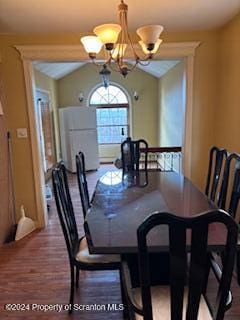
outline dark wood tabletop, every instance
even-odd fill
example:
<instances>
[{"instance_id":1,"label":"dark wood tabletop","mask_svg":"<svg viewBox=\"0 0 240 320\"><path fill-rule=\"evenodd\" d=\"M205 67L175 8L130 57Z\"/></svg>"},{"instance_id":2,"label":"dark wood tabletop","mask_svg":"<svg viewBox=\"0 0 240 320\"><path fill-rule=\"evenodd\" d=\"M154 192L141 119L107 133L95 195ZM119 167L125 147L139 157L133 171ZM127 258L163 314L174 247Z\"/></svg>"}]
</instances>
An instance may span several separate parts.
<instances>
[{"instance_id":1,"label":"dark wood tabletop","mask_svg":"<svg viewBox=\"0 0 240 320\"><path fill-rule=\"evenodd\" d=\"M89 231L88 238L90 253L108 254L109 253L120 254L137 253L137 237L136 230L146 217L156 211L173 213L180 216L189 217L196 215L208 210L215 209L215 205L183 175L173 172L149 171L150 172L141 171L136 175L126 175L123 177L121 171L111 171L102 176L97 183L92 202L92 206L87 214L86 219ZM168 230L164 225L151 231L148 241L151 252L164 252L168 251ZM208 241L209 245L209 250L220 250L225 240L225 231L221 225L217 224L211 224Z\"/></svg>"}]
</instances>

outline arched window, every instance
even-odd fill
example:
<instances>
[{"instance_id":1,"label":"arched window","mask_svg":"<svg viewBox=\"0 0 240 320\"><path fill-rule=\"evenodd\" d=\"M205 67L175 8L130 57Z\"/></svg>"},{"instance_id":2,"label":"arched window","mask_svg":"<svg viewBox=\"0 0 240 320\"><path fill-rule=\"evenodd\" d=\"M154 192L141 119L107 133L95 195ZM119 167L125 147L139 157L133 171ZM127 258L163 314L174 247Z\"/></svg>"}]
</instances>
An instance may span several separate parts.
<instances>
[{"instance_id":1,"label":"arched window","mask_svg":"<svg viewBox=\"0 0 240 320\"><path fill-rule=\"evenodd\" d=\"M103 86L98 87L91 95L89 105L97 107L97 120L98 142L100 144L116 144L120 143L125 140L128 135L128 114L129 106L128 99L126 95L123 90L118 87L114 85L109 85L108 89Z\"/></svg>"}]
</instances>

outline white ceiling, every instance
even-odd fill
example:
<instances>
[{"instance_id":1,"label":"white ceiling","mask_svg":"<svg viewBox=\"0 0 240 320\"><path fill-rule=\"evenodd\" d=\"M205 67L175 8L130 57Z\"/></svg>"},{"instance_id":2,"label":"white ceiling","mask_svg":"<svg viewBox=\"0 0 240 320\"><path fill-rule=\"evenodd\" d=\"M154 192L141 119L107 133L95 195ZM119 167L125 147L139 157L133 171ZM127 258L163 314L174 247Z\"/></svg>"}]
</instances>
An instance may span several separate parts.
<instances>
[{"instance_id":1,"label":"white ceiling","mask_svg":"<svg viewBox=\"0 0 240 320\"><path fill-rule=\"evenodd\" d=\"M74 0L60 0L56 1L46 0L0 0L0 32L5 33L17 32L15 33L25 32L29 33L44 32L48 33L53 32L80 32L91 31L94 26L102 23L118 21L117 12L117 6L121 0L94 0L90 1ZM178 30L208 29L218 27L224 24L240 11L240 0L141 0L125 0L129 7L129 30L135 30L139 25L152 24L162 24L167 31Z\"/></svg>"},{"instance_id":2,"label":"white ceiling","mask_svg":"<svg viewBox=\"0 0 240 320\"><path fill-rule=\"evenodd\" d=\"M65 63L51 62L34 62L33 64L35 69L36 69L41 72L50 77L57 80L65 76L75 70L81 67L87 63L88 62L69 62Z\"/></svg>"},{"instance_id":3,"label":"white ceiling","mask_svg":"<svg viewBox=\"0 0 240 320\"><path fill-rule=\"evenodd\" d=\"M58 63L46 62L34 62L34 68L52 78L57 80L67 75L86 64L88 62L62 62ZM181 61L177 60L160 60L158 61L151 61L151 63L147 66L138 66L139 68L140 69L158 78L162 76L166 73L178 63ZM129 63L131 63L130 60Z\"/></svg>"}]
</instances>

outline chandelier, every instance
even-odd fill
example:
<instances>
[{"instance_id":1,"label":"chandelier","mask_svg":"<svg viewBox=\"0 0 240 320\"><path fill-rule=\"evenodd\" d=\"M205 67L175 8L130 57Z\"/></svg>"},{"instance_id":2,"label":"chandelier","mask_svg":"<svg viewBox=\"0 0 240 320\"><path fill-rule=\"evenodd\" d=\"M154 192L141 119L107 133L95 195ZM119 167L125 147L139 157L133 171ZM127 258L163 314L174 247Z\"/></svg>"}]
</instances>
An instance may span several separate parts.
<instances>
[{"instance_id":1,"label":"chandelier","mask_svg":"<svg viewBox=\"0 0 240 320\"><path fill-rule=\"evenodd\" d=\"M119 18L120 24L105 24L95 27L93 31L96 36L86 36L81 38L82 43L91 60L96 64L97 54L101 51L103 44L108 56L103 63L104 66L108 65L112 70L120 72L124 77L135 68L138 64L143 65L148 65L156 52L157 52L162 41L159 37L164 28L160 25L149 25L138 28L136 32L141 39L139 44L144 54L144 57L140 57L136 52L128 30L127 14L128 8L127 4L122 0L118 7ZM134 64L130 65L126 62L126 58L124 57L125 51L127 46L131 52L131 61L133 58Z\"/></svg>"}]
</instances>

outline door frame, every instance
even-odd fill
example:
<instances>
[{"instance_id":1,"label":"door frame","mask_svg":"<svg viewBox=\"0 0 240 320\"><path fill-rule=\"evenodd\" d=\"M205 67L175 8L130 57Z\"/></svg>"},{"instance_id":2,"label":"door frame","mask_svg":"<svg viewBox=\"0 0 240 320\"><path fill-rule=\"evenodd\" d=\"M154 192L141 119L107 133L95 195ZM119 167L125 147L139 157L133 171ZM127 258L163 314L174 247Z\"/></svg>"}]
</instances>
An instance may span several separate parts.
<instances>
[{"instance_id":1,"label":"door frame","mask_svg":"<svg viewBox=\"0 0 240 320\"><path fill-rule=\"evenodd\" d=\"M53 152L53 157L54 163L52 168L49 169L52 170L52 169L57 162L57 155L56 144L55 131L56 133L55 126L55 120L53 114L52 103L51 98L51 94L49 90L43 89L36 86L35 88L36 92L35 93L37 96L36 98L38 97L39 93L40 94L47 96L47 98L49 105L50 116L51 130L51 136ZM38 107L38 104L36 99L36 102L36 107ZM48 171L48 168L45 173L46 175ZM43 131L44 133L44 130Z\"/></svg>"},{"instance_id":2,"label":"door frame","mask_svg":"<svg viewBox=\"0 0 240 320\"><path fill-rule=\"evenodd\" d=\"M37 210L37 227L45 227L48 223L47 207L45 197L45 184L41 161L40 146L37 129L35 107L34 108L35 100L34 94L35 90L34 74L32 62L35 61L85 61L89 61L89 57L85 52L82 45L18 45L14 48L20 53L23 65L27 102L29 129L30 127L30 134L34 183L35 195ZM186 99L184 135L182 154L183 172L186 177L191 178L192 133L193 96L194 64L194 58L196 49L201 43L197 41L192 42L180 42L164 43L161 47L159 51L154 57L155 60L166 59L184 59L185 63L186 77ZM134 45L137 54L141 57L141 50L138 45ZM131 58L131 54L127 52L126 57ZM100 55L99 60L104 59L104 55Z\"/></svg>"}]
</instances>

